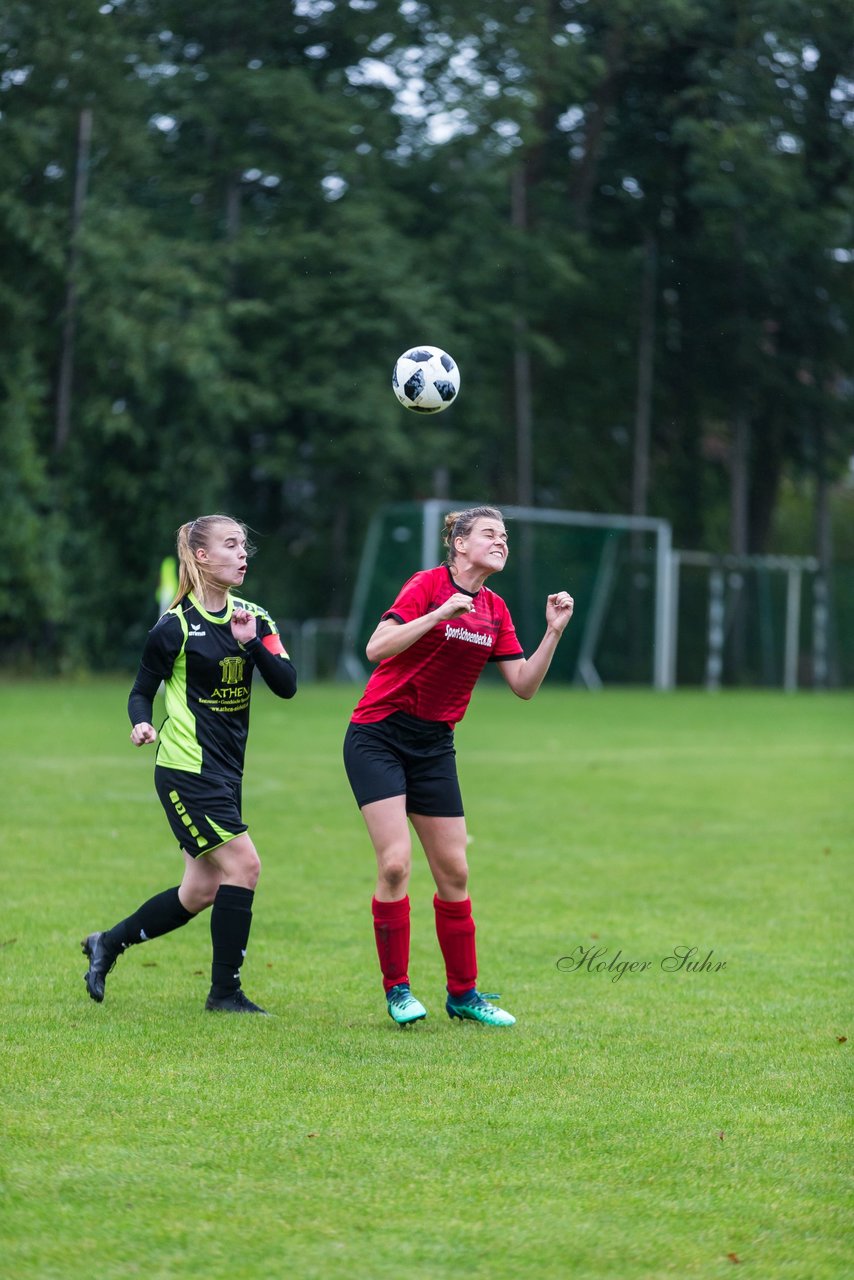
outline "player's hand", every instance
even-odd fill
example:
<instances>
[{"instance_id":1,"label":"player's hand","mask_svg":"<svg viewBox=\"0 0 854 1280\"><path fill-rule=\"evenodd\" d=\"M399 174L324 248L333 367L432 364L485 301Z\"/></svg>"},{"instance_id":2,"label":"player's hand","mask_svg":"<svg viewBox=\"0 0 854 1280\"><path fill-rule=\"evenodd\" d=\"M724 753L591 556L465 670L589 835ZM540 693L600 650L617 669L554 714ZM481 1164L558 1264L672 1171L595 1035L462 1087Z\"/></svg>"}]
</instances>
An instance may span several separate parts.
<instances>
[{"instance_id":1,"label":"player's hand","mask_svg":"<svg viewBox=\"0 0 854 1280\"><path fill-rule=\"evenodd\" d=\"M475 606L473 600L470 596L462 592L457 592L436 609L435 613L438 620L452 619L475 611Z\"/></svg>"},{"instance_id":2,"label":"player's hand","mask_svg":"<svg viewBox=\"0 0 854 1280\"><path fill-rule=\"evenodd\" d=\"M257 630L256 618L251 612L241 609L235 609L232 614L231 623L231 631L237 642L245 644L256 636Z\"/></svg>"},{"instance_id":3,"label":"player's hand","mask_svg":"<svg viewBox=\"0 0 854 1280\"><path fill-rule=\"evenodd\" d=\"M133 727L130 736L131 743L138 747L146 744L153 743L157 737L157 732L151 724L145 722L141 722Z\"/></svg>"},{"instance_id":4,"label":"player's hand","mask_svg":"<svg viewBox=\"0 0 854 1280\"><path fill-rule=\"evenodd\" d=\"M565 591L548 595L546 606L546 619L548 627L560 634L562 633L572 616L574 608L574 601L571 595Z\"/></svg>"}]
</instances>

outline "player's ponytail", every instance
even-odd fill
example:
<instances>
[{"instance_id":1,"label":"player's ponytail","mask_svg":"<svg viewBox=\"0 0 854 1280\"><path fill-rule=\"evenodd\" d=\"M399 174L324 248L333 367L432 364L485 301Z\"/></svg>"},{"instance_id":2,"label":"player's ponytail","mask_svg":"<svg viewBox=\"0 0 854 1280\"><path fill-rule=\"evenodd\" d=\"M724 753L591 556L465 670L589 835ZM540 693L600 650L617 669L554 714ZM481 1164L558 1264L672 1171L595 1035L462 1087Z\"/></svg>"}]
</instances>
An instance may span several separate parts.
<instances>
[{"instance_id":1,"label":"player's ponytail","mask_svg":"<svg viewBox=\"0 0 854 1280\"><path fill-rule=\"evenodd\" d=\"M457 537L467 537L477 519L484 518L504 523L504 517L499 509L489 506L479 506L460 512L450 512L445 517L442 537L444 544L448 549L447 561L449 565L453 564L456 554L454 543Z\"/></svg>"},{"instance_id":2,"label":"player's ponytail","mask_svg":"<svg viewBox=\"0 0 854 1280\"><path fill-rule=\"evenodd\" d=\"M242 522L223 513L199 517L180 526L177 532L176 545L179 571L177 593L168 608L172 607L181 599L191 592L198 601L203 601L209 576L205 566L197 560L196 551L208 547L211 531L216 524L227 523L237 525L246 537L248 532ZM254 549L247 544L247 553L251 554Z\"/></svg>"}]
</instances>

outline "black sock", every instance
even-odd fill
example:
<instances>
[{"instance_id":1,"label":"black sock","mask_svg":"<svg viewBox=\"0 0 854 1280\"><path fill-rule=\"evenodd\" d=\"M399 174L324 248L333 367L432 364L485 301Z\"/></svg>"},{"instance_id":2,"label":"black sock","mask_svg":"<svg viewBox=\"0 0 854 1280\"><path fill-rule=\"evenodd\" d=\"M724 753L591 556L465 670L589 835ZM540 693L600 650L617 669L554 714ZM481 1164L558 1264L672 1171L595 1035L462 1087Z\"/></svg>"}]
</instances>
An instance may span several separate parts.
<instances>
[{"instance_id":1,"label":"black sock","mask_svg":"<svg viewBox=\"0 0 854 1280\"><path fill-rule=\"evenodd\" d=\"M220 885L213 904L211 914L211 934L213 949L213 957L211 973L211 994L221 997L231 994L240 987L240 968L245 956L251 926L254 891L240 886Z\"/></svg>"},{"instance_id":2,"label":"black sock","mask_svg":"<svg viewBox=\"0 0 854 1280\"><path fill-rule=\"evenodd\" d=\"M195 916L181 904L177 886L156 895L144 903L130 916L105 933L104 945L117 955L127 947L164 935L184 925Z\"/></svg>"}]
</instances>

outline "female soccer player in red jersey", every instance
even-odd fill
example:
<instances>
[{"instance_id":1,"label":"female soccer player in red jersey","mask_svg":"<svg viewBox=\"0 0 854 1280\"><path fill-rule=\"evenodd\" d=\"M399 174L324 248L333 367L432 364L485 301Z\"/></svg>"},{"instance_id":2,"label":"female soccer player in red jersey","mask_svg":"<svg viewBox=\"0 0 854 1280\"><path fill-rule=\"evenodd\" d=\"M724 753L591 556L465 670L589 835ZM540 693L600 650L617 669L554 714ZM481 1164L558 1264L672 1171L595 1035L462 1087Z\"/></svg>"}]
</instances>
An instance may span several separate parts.
<instances>
[{"instance_id":1,"label":"female soccer player in red jersey","mask_svg":"<svg viewBox=\"0 0 854 1280\"><path fill-rule=\"evenodd\" d=\"M375 935L389 1014L401 1026L426 1017L426 1009L411 993L408 974L410 927L408 884L411 867L410 821L424 849L437 890L434 901L437 936L446 967L448 1016L496 1026L511 1026L516 1019L477 991L475 932L468 889L466 824L456 770L453 729L465 712L475 683L487 661L495 661L514 694L529 700L539 688L574 607L566 590L547 596L546 631L535 653L525 659L505 602L484 585L489 576L503 569L509 552L502 512L486 505L446 516L443 537L449 550L446 565L414 574L406 583L368 641L366 654L377 665L353 714L344 743L345 768L377 855L378 877L372 904Z\"/></svg>"},{"instance_id":2,"label":"female soccer player in red jersey","mask_svg":"<svg viewBox=\"0 0 854 1280\"><path fill-rule=\"evenodd\" d=\"M100 1003L105 997L105 978L126 948L175 930L211 906L212 984L205 1008L214 1011L264 1014L264 1010L247 998L240 985L240 969L247 947L260 860L241 813L241 791L253 672L257 667L272 692L285 699L296 692L296 673L283 646L275 622L263 608L231 594L242 587L249 553L245 526L227 516L211 514L182 525L178 533L179 583L176 598L149 634L128 705L134 746L152 743L159 737L153 725L153 699L164 682L167 717L161 729L155 767L155 787L185 860L181 885L156 895L111 929L91 934L81 943L90 965L84 978L90 997Z\"/></svg>"}]
</instances>

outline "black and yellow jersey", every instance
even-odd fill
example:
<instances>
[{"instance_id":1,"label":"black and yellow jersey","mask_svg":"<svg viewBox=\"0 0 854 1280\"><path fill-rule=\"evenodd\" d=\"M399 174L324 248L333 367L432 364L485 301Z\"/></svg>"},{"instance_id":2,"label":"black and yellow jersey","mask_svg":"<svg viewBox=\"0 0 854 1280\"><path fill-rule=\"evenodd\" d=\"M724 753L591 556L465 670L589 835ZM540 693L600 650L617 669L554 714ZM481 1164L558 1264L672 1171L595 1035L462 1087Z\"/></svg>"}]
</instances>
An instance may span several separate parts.
<instances>
[{"instance_id":1,"label":"black and yellow jersey","mask_svg":"<svg viewBox=\"0 0 854 1280\"><path fill-rule=\"evenodd\" d=\"M268 686L280 697L291 698L296 691L296 672L282 644L276 623L260 605L229 596L225 609L217 615L206 611L191 593L166 612L149 633L136 680L129 696L128 711L132 724L152 723L154 697L162 681L165 687L166 717L160 730L156 764L196 774L242 777L248 726L253 671L257 667ZM230 624L234 608L244 609L256 616L256 637L243 646L233 636Z\"/></svg>"}]
</instances>

